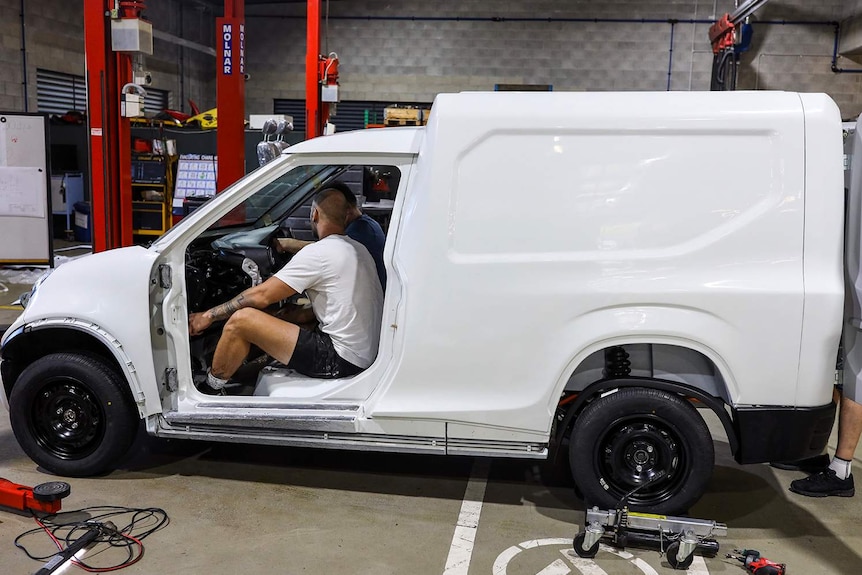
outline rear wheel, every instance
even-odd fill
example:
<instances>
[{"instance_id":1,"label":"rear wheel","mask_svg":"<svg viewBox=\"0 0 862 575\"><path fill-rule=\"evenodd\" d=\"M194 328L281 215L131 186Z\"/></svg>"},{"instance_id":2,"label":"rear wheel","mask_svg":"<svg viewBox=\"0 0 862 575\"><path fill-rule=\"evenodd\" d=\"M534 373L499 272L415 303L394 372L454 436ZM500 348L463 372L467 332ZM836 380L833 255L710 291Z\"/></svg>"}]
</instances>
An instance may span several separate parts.
<instances>
[{"instance_id":1,"label":"rear wheel","mask_svg":"<svg viewBox=\"0 0 862 575\"><path fill-rule=\"evenodd\" d=\"M711 475L714 463L714 445L705 422L693 407L678 395L658 390L642 388L623 388L592 401L577 418L572 431L570 443L570 462L574 479L581 490L588 505L597 505L604 508L614 508L627 493L628 506L639 510L665 514L682 513L702 496Z\"/></svg>"},{"instance_id":2,"label":"rear wheel","mask_svg":"<svg viewBox=\"0 0 862 575\"><path fill-rule=\"evenodd\" d=\"M105 361L98 357L69 353L57 353L40 358L25 369L15 384L10 397L10 414L13 431L23 450L40 466L53 473L69 476L84 476L97 474L112 468L128 449L136 434L138 419L135 407L128 393L123 387L125 383Z\"/></svg>"}]
</instances>

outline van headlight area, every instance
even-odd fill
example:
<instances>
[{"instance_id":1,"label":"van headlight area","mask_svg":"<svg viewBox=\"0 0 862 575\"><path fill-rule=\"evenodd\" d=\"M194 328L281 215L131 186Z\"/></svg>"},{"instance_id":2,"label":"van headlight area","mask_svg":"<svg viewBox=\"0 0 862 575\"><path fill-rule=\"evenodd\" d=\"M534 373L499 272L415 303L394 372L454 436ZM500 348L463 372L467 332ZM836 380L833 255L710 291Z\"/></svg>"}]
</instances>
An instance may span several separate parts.
<instances>
[{"instance_id":1,"label":"van headlight area","mask_svg":"<svg viewBox=\"0 0 862 575\"><path fill-rule=\"evenodd\" d=\"M35 295L40 285L50 276L54 269L50 269L39 277L32 287L30 291L22 294L13 304L18 304L26 309L32 299Z\"/></svg>"}]
</instances>

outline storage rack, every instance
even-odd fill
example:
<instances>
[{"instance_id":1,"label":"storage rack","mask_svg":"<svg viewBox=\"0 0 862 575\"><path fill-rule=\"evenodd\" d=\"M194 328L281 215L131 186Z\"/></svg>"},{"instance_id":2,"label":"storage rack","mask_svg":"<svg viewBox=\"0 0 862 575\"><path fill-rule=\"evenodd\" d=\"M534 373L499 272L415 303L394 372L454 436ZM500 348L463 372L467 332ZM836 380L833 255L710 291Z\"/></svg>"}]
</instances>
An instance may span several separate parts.
<instances>
[{"instance_id":1,"label":"storage rack","mask_svg":"<svg viewBox=\"0 0 862 575\"><path fill-rule=\"evenodd\" d=\"M132 160L132 216L133 234L145 236L160 236L171 226L170 210L173 182L173 166L175 162L174 157L150 154L136 154ZM161 200L148 199L145 195L146 190L154 190L162 194Z\"/></svg>"}]
</instances>

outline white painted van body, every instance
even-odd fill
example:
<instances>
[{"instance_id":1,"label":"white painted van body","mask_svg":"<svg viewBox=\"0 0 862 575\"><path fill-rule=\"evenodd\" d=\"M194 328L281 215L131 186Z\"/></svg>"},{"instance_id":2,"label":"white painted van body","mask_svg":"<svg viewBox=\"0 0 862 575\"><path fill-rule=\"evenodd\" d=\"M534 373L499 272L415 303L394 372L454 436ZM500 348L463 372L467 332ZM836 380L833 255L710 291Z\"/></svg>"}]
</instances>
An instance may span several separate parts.
<instances>
[{"instance_id":1,"label":"white painted van body","mask_svg":"<svg viewBox=\"0 0 862 575\"><path fill-rule=\"evenodd\" d=\"M592 398L627 385L659 388L705 402L722 415L736 458L742 462L794 459L825 446L834 413L831 396L844 299L842 256L844 211L841 123L837 106L825 95L769 92L673 93L467 93L438 95L427 127L367 130L318 138L290 147L284 156L233 185L147 249L125 248L66 264L38 285L26 310L2 339L4 402L25 366L15 346L39 346L58 328L97 339L129 385L137 409L154 435L217 440L347 448L545 458L563 429L561 398L575 399L579 410ZM302 166L347 163L396 165L402 172L384 252L388 278L379 357L368 371L343 380L311 380L275 370L264 372L253 396L221 398L201 394L193 385L187 322L186 249L201 233L271 180ZM624 382L607 374L606 353L618 347L627 351L631 366Z\"/></svg>"}]
</instances>

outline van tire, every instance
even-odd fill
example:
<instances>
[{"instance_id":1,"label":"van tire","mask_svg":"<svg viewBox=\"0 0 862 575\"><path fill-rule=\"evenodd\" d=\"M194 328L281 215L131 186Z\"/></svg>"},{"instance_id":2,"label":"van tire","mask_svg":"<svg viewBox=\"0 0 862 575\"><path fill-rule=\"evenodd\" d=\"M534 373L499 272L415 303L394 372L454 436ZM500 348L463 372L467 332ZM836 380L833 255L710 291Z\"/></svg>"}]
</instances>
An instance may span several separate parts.
<instances>
[{"instance_id":1,"label":"van tire","mask_svg":"<svg viewBox=\"0 0 862 575\"><path fill-rule=\"evenodd\" d=\"M10 416L13 432L25 453L45 470L58 475L77 477L96 475L113 468L129 448L138 431L138 417L136 408L125 386L125 381L103 359L93 355L72 353L55 353L36 360L21 373L10 395Z\"/></svg>"},{"instance_id":2,"label":"van tire","mask_svg":"<svg viewBox=\"0 0 862 575\"><path fill-rule=\"evenodd\" d=\"M714 445L706 424L695 408L677 394L647 388L622 388L589 402L575 421L570 440L570 464L575 482L581 490L588 506L596 505L602 508L615 508L626 493L652 480L656 482L627 497L631 509L660 514L677 514L686 512L704 493L714 467Z\"/></svg>"}]
</instances>

